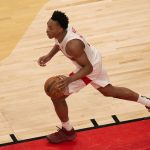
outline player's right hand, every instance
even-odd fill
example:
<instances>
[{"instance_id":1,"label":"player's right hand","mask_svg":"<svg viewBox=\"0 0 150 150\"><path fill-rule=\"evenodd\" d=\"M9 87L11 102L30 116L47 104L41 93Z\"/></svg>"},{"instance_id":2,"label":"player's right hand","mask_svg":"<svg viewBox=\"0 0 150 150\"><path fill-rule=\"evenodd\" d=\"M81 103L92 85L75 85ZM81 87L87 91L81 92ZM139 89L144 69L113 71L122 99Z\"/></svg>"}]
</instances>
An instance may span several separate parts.
<instances>
[{"instance_id":1,"label":"player's right hand","mask_svg":"<svg viewBox=\"0 0 150 150\"><path fill-rule=\"evenodd\" d=\"M43 67L47 65L45 64L49 61L48 60L47 56L43 56L38 59L38 64Z\"/></svg>"}]
</instances>

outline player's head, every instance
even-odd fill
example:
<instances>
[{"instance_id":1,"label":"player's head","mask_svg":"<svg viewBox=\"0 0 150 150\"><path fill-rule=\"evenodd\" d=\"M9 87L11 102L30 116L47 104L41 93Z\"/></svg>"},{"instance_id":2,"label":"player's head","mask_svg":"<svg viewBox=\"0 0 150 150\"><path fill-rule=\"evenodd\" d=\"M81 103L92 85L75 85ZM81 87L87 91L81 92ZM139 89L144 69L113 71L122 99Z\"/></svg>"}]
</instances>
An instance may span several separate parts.
<instances>
[{"instance_id":1,"label":"player's head","mask_svg":"<svg viewBox=\"0 0 150 150\"><path fill-rule=\"evenodd\" d=\"M47 23L47 34L49 38L55 38L65 30L68 28L69 20L67 16L65 15L66 14L60 11L54 11L51 17Z\"/></svg>"}]
</instances>

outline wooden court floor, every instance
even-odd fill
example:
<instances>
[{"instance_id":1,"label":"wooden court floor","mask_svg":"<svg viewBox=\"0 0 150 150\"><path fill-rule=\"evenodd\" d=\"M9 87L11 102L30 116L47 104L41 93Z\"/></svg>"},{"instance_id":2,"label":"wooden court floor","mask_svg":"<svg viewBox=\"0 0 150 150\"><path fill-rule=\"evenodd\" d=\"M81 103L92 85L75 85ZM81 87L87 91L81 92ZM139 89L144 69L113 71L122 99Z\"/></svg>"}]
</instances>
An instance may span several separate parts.
<instances>
[{"instance_id":1,"label":"wooden court floor","mask_svg":"<svg viewBox=\"0 0 150 150\"><path fill-rule=\"evenodd\" d=\"M3 33L0 38L2 42L0 52L1 56L0 67L0 144L4 143L8 143L12 141L10 134L14 134L18 140L22 140L46 135L56 130L55 126L60 124L50 100L44 92L43 85L46 79L51 76L61 74L68 75L74 68L72 64L60 53L55 56L44 68L38 66L37 61L39 57L49 52L55 42L48 39L45 33L46 29L46 24L51 15L54 10L58 10L65 11L70 19L70 25L74 26L87 40L99 50L103 57L103 64L108 72L112 84L119 86L124 86L136 91L143 95L150 96L150 11L150 0L138 0L134 1L130 0L74 0L53 0L47 1L41 0L41 6L33 6L36 10L36 16L33 18L28 20L28 24L23 28L22 33L12 36L7 36ZM98 124L102 125L106 124L113 123L112 115L117 115L120 121L124 121L134 119L146 117L150 116L145 107L137 103L110 98L107 98L100 94L89 85L78 93L71 95L67 100L69 107L70 119L76 130L93 126L90 119L96 119ZM20 21L23 16L28 15L25 10L21 11L13 15L20 19L15 21ZM1 26L5 26L9 29L7 19L1 15ZM13 45L16 40L16 44L15 48L5 46L7 42ZM14 31L17 32L18 26L14 27ZM9 52L4 53L6 47ZM6 9L5 5L1 9L1 10ZM30 5L25 8L30 8L32 5ZM27 23L24 20L22 25ZM18 7L23 4L22 3L17 5ZM4 42L4 37L6 38Z\"/></svg>"}]
</instances>

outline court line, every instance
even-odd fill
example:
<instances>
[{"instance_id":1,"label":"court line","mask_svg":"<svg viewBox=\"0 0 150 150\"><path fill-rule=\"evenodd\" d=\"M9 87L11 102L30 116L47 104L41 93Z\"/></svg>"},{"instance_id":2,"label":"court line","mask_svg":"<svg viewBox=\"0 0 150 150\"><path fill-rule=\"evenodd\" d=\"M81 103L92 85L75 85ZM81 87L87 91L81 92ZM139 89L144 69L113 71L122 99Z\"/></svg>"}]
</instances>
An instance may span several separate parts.
<instances>
[{"instance_id":1,"label":"court line","mask_svg":"<svg viewBox=\"0 0 150 150\"><path fill-rule=\"evenodd\" d=\"M90 119L90 120L94 126L94 127L98 127L99 126L95 119Z\"/></svg>"},{"instance_id":2,"label":"court line","mask_svg":"<svg viewBox=\"0 0 150 150\"><path fill-rule=\"evenodd\" d=\"M13 141L13 143L18 143L18 141L15 135L14 134L10 134L10 136Z\"/></svg>"},{"instance_id":3,"label":"court line","mask_svg":"<svg viewBox=\"0 0 150 150\"><path fill-rule=\"evenodd\" d=\"M117 123L115 124L119 124L120 122L120 121L116 115L112 115L113 120Z\"/></svg>"}]
</instances>

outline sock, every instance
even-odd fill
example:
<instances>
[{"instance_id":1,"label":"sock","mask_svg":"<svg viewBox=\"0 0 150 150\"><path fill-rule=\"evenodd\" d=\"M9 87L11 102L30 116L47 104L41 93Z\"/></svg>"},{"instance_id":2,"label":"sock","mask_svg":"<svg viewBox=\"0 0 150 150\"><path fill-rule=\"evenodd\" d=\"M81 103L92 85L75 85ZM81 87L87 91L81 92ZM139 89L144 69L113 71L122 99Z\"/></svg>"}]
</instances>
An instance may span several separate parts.
<instances>
[{"instance_id":1,"label":"sock","mask_svg":"<svg viewBox=\"0 0 150 150\"><path fill-rule=\"evenodd\" d=\"M66 129L67 131L71 131L73 127L70 123L69 120L66 122L62 122L62 127Z\"/></svg>"},{"instance_id":2,"label":"sock","mask_svg":"<svg viewBox=\"0 0 150 150\"><path fill-rule=\"evenodd\" d=\"M144 97L146 96L140 96L140 94L137 102L149 107L150 107L150 98Z\"/></svg>"}]
</instances>

